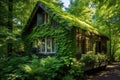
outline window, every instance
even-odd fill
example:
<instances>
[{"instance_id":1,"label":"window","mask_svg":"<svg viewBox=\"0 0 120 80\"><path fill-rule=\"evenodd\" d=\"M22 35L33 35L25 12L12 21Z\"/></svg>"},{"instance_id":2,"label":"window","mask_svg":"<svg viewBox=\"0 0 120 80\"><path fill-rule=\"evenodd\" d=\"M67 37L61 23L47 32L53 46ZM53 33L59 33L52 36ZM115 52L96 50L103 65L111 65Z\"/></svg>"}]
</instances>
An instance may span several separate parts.
<instances>
[{"instance_id":1,"label":"window","mask_svg":"<svg viewBox=\"0 0 120 80\"><path fill-rule=\"evenodd\" d=\"M86 37L86 52L93 51L93 47L92 42L90 37Z\"/></svg>"},{"instance_id":2,"label":"window","mask_svg":"<svg viewBox=\"0 0 120 80\"><path fill-rule=\"evenodd\" d=\"M96 41L96 53L100 52L100 54L102 50L101 47L101 41Z\"/></svg>"},{"instance_id":3,"label":"window","mask_svg":"<svg viewBox=\"0 0 120 80\"><path fill-rule=\"evenodd\" d=\"M44 12L43 14L42 12L42 20L43 24L46 24L48 21L48 14Z\"/></svg>"},{"instance_id":4,"label":"window","mask_svg":"<svg viewBox=\"0 0 120 80\"><path fill-rule=\"evenodd\" d=\"M46 24L48 21L48 14L44 12L42 13L38 13L37 16L37 25Z\"/></svg>"},{"instance_id":5,"label":"window","mask_svg":"<svg viewBox=\"0 0 120 80\"><path fill-rule=\"evenodd\" d=\"M41 41L39 53L44 54L52 54L56 52L55 43L54 38L46 38L39 40Z\"/></svg>"},{"instance_id":6,"label":"window","mask_svg":"<svg viewBox=\"0 0 120 80\"><path fill-rule=\"evenodd\" d=\"M42 14L38 13L37 16L37 25L43 24L42 23Z\"/></svg>"},{"instance_id":7,"label":"window","mask_svg":"<svg viewBox=\"0 0 120 80\"><path fill-rule=\"evenodd\" d=\"M81 36L81 31L78 29L76 29L76 39L77 51L79 53L81 53L82 49L81 51L81 43L82 45L81 41L82 35Z\"/></svg>"}]
</instances>

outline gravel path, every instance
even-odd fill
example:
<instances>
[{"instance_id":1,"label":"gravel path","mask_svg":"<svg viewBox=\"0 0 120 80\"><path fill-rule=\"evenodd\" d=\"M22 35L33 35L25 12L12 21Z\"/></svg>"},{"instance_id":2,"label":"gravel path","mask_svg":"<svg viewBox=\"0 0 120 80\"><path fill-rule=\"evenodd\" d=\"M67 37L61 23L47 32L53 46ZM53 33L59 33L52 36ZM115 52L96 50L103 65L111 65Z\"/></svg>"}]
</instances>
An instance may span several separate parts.
<instances>
[{"instance_id":1,"label":"gravel path","mask_svg":"<svg viewBox=\"0 0 120 80\"><path fill-rule=\"evenodd\" d=\"M107 66L107 68L103 71L99 72L95 74L89 75L87 78L87 80L120 80L120 62L116 62L112 64Z\"/></svg>"}]
</instances>

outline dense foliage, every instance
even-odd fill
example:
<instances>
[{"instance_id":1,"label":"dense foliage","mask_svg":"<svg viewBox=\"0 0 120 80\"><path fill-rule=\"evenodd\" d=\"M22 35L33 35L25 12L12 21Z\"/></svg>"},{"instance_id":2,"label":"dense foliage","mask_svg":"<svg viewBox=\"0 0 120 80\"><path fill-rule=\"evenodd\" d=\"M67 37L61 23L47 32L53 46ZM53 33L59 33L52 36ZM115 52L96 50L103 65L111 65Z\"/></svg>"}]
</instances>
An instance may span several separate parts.
<instances>
[{"instance_id":1,"label":"dense foliage","mask_svg":"<svg viewBox=\"0 0 120 80\"><path fill-rule=\"evenodd\" d=\"M39 60L37 56L33 55L32 58L19 56L14 56L7 58L5 56L4 60L3 58L1 58L0 63L0 71L1 69L0 76L1 80L19 80L17 79L22 80L34 80L32 79L37 80L65 80L72 79L70 80L83 78L83 67L82 63L81 63L74 58L66 57L57 58L55 57L49 57L40 59Z\"/></svg>"},{"instance_id":2,"label":"dense foliage","mask_svg":"<svg viewBox=\"0 0 120 80\"><path fill-rule=\"evenodd\" d=\"M73 41L75 41L74 34L76 33L73 32L72 34L72 30L68 31L70 30L65 29L65 27L61 27L61 25L58 25L57 28L54 27L49 24L45 24L43 25L42 25L38 27L38 26L34 28L33 32L27 37L27 41L31 42L30 43L41 38L50 37L56 38L55 39L55 40L57 47L56 45L57 49L57 53L56 51L57 54L55 55L63 56L67 55L72 56L76 55L74 54L76 50L75 49L75 45ZM27 46L28 45L27 47L29 48L28 46L31 46L29 45L28 44L27 42ZM39 44L38 45L39 47Z\"/></svg>"},{"instance_id":3,"label":"dense foliage","mask_svg":"<svg viewBox=\"0 0 120 80\"><path fill-rule=\"evenodd\" d=\"M109 41L110 41L108 46L109 48L108 56L111 60L114 59L117 61L120 61L120 26L119 28L120 22L120 5L119 7L120 1L118 0L69 0L72 2L67 10L69 13L60 10L63 6L62 2L59 0L1 0L0 3L0 79L3 80L73 80L77 80L83 78L84 76L83 77L84 70L90 69L94 67L95 68L106 65L108 60L109 60L106 56L105 54L96 54L92 52L85 54L83 54L79 62L74 56L76 50L75 49L75 45L73 44L75 40L73 32L71 32L73 28L73 25L89 32L92 32L99 35L99 31L103 33L108 36L109 36ZM51 22L48 22L48 24L44 25L37 26L33 28L33 32L28 36L27 37L23 36L24 41L22 41L21 36L22 31L25 26L30 15L37 1L41 1L42 3L46 5L46 10L50 13L49 15L52 20L57 22L60 25L56 27L52 26L51 27ZM37 40L38 38L51 37L49 36L57 37L56 41L59 45L57 48L57 56L44 58L40 59L36 56L32 56L29 52L25 53L23 44L25 44L25 50L30 52L31 48L30 49L31 42ZM89 25L84 22L86 22L90 24L95 27L95 28L93 28ZM28 55L23 57L24 56L16 55L17 54ZM12 52L9 52L8 48L11 48ZM33 57L28 57L29 55ZM62 56L63 57L58 57L58 56ZM98 31L95 29L96 27Z\"/></svg>"},{"instance_id":4,"label":"dense foliage","mask_svg":"<svg viewBox=\"0 0 120 80\"><path fill-rule=\"evenodd\" d=\"M59 57L49 57L49 56L45 58L39 59L40 58L32 54L32 57L22 56L16 55L9 57L3 56L5 57L0 58L0 71L1 69L0 76L1 80L34 80L32 79L39 80L69 80L67 79L71 80L75 79L77 80L84 77L84 71L88 70L89 69L96 68L101 66L105 66L107 63L107 58L104 54L100 54L94 55L96 54L89 52L91 53L85 54L82 56L80 61L76 60L76 58L74 58L66 56L58 58Z\"/></svg>"},{"instance_id":5,"label":"dense foliage","mask_svg":"<svg viewBox=\"0 0 120 80\"><path fill-rule=\"evenodd\" d=\"M87 70L100 67L104 66L108 64L108 58L105 54L101 53L99 53L95 54L95 53L91 51L86 54L83 54L81 58L81 63L82 61L85 65L85 70Z\"/></svg>"},{"instance_id":6,"label":"dense foliage","mask_svg":"<svg viewBox=\"0 0 120 80\"><path fill-rule=\"evenodd\" d=\"M76 43L75 45L76 38L75 33L76 35L75 30L75 28L82 29L80 30L84 30L89 33L90 33L90 32L96 35L101 35L98 30L97 30L85 22L70 14L61 10L60 8L56 8L54 5L47 3L49 2L43 1L41 1L39 2L43 4L45 11L46 9L49 16L49 19L47 24L39 25L40 26L35 26L33 27L35 28L31 29L31 33L29 34L27 34L27 30L29 29L29 26L26 26L23 31L23 34L22 35L25 43L25 47L26 53L30 53L29 49L30 50L31 50L30 45L31 47L31 42L34 42L35 39L45 38L48 37L52 37L56 39L57 51L56 53L61 56L62 54L62 56L67 55L71 56L71 55L73 56L76 52ZM54 26L50 23L54 23L53 22L57 24L57 25ZM37 4L36 6L38 6ZM29 43L26 43L27 42Z\"/></svg>"}]
</instances>

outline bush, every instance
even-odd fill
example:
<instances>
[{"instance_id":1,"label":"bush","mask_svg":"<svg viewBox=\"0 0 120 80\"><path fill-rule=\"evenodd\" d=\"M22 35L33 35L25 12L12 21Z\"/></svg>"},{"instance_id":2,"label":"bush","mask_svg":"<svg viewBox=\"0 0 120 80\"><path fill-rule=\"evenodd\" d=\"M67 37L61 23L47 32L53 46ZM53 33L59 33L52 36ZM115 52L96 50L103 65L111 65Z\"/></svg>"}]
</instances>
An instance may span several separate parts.
<instances>
[{"instance_id":1,"label":"bush","mask_svg":"<svg viewBox=\"0 0 120 80\"><path fill-rule=\"evenodd\" d=\"M29 75L28 79L27 77L28 80L30 76L30 80L31 79L32 79L39 80L37 79L46 80L62 80L63 78L66 79L66 75L71 75L71 77L76 78L81 78L83 76L82 65L82 64L77 61L76 60L75 58L63 57L62 57L58 59L55 57L46 57L48 58L43 58L40 60L36 59L36 60L34 59L30 62L32 63L30 63L26 65L26 64L22 66L22 70L28 75Z\"/></svg>"},{"instance_id":2,"label":"bush","mask_svg":"<svg viewBox=\"0 0 120 80\"><path fill-rule=\"evenodd\" d=\"M83 77L83 65L78 61L74 58L68 57L62 57L58 58L54 57L49 57L40 59L39 60L37 56L32 56L32 58L19 56L15 57L17 56L10 56L12 57L2 58L1 57L0 64L0 71L1 69L0 75L0 79L3 80L64 80L71 79L69 80L78 79L82 77Z\"/></svg>"},{"instance_id":3,"label":"bush","mask_svg":"<svg viewBox=\"0 0 120 80\"><path fill-rule=\"evenodd\" d=\"M65 57L61 57L60 59L62 64L63 63L64 64L62 69L64 74L72 75L74 78L83 78L83 64L76 60L76 58Z\"/></svg>"},{"instance_id":4,"label":"bush","mask_svg":"<svg viewBox=\"0 0 120 80\"><path fill-rule=\"evenodd\" d=\"M91 53L86 53L88 54L83 54L81 58L81 62L85 63L86 67L88 64L90 66L94 65L96 61L96 57L95 54Z\"/></svg>"},{"instance_id":5,"label":"bush","mask_svg":"<svg viewBox=\"0 0 120 80\"><path fill-rule=\"evenodd\" d=\"M41 79L42 80L52 80L57 76L57 72L60 68L62 64L59 63L61 62L54 57L46 57L48 58L44 58L40 59L34 58L30 63L22 65L21 68L23 72L26 72L24 73L28 75L27 80L32 79L33 80L37 80Z\"/></svg>"},{"instance_id":6,"label":"bush","mask_svg":"<svg viewBox=\"0 0 120 80\"><path fill-rule=\"evenodd\" d=\"M106 55L102 53L93 54L95 53L91 51L86 54L83 54L81 58L81 63L82 61L85 65L85 70L93 69L94 68L102 66L107 64L108 59Z\"/></svg>"},{"instance_id":7,"label":"bush","mask_svg":"<svg viewBox=\"0 0 120 80\"><path fill-rule=\"evenodd\" d=\"M96 56L96 61L99 63L107 62L107 56L106 55L102 53L98 53Z\"/></svg>"}]
</instances>

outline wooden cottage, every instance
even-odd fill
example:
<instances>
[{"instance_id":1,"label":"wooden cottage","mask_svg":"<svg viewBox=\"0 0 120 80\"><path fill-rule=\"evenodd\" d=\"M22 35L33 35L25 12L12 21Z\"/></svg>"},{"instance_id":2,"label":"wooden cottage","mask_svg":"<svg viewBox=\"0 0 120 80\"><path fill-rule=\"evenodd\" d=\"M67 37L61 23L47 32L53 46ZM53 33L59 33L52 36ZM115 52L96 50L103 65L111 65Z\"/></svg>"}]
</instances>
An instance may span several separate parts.
<instances>
[{"instance_id":1,"label":"wooden cottage","mask_svg":"<svg viewBox=\"0 0 120 80\"><path fill-rule=\"evenodd\" d=\"M83 21L80 20L74 16L68 13L61 10L62 9L57 8L51 4L48 3L44 1L41 1L37 3L28 21L28 22L23 31L22 36L25 43L25 49L28 54L31 53L35 53L41 55L54 55L63 56L67 55L72 56L84 54L90 51L93 51L97 53L100 52L106 53L107 51L107 42L108 38L105 36L101 34L94 28L88 24Z\"/></svg>"}]
</instances>

